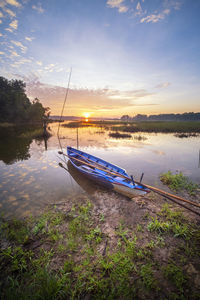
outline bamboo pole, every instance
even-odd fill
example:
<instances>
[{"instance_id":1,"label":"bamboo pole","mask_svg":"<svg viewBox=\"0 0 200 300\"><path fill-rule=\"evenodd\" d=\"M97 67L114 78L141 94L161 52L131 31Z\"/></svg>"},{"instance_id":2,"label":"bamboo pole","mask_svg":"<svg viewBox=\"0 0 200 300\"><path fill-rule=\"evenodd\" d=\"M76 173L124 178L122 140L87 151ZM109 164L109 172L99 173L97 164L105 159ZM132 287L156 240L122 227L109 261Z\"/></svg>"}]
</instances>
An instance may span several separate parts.
<instances>
[{"instance_id":1,"label":"bamboo pole","mask_svg":"<svg viewBox=\"0 0 200 300\"><path fill-rule=\"evenodd\" d=\"M155 192L160 193L162 193L164 197L164 195L171 197L173 197L173 198L178 200L181 201L188 203L197 207L200 208L200 205L189 200L183 198L179 196L169 193L154 187L144 184L142 185L150 189ZM139 182L134 181L137 183Z\"/></svg>"}]
</instances>

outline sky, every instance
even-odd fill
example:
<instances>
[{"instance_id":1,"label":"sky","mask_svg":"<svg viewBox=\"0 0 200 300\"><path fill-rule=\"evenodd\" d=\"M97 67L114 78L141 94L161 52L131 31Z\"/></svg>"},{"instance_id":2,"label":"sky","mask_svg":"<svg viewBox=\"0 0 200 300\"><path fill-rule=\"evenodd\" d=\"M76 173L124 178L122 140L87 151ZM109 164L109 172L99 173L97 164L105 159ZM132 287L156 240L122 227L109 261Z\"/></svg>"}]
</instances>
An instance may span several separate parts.
<instances>
[{"instance_id":1,"label":"sky","mask_svg":"<svg viewBox=\"0 0 200 300\"><path fill-rule=\"evenodd\" d=\"M42 1L20 0L0 0L0 75L9 79L22 79L26 84L26 92L31 101L37 96L43 105L51 107L51 115L60 115L61 110L65 96L70 70L72 68L70 87L64 114L80 116L87 112L94 117L120 117L125 114L132 116L140 113L145 114L200 112L200 0L48 0Z\"/></svg>"}]
</instances>

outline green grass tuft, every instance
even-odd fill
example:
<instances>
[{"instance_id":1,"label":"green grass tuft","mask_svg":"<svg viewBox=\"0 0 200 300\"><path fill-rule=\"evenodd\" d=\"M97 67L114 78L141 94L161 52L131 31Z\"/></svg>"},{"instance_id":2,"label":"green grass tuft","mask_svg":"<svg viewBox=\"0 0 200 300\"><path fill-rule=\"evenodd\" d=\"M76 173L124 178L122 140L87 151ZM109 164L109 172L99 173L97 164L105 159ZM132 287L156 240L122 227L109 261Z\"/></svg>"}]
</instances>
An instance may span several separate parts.
<instances>
[{"instance_id":1,"label":"green grass tuft","mask_svg":"<svg viewBox=\"0 0 200 300\"><path fill-rule=\"evenodd\" d=\"M196 184L190 181L189 180L186 176L184 176L182 172L176 174L172 174L171 170L166 173L164 173L160 175L160 180L165 184L169 186L169 188L177 192L181 190L185 190L191 195L195 195L195 191L197 190L199 186Z\"/></svg>"}]
</instances>

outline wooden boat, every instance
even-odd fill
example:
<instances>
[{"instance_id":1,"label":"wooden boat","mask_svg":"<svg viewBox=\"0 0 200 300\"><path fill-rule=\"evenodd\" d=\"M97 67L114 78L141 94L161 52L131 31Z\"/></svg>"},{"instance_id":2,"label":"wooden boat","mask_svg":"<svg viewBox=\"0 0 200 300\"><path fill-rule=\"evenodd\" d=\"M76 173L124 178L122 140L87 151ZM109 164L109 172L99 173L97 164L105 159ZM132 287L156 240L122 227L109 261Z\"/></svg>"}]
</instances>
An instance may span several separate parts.
<instances>
[{"instance_id":1,"label":"wooden boat","mask_svg":"<svg viewBox=\"0 0 200 300\"><path fill-rule=\"evenodd\" d=\"M125 170L119 167L87 153L71 147L67 147L67 154L73 166L81 173L97 183L115 191L132 198L132 197L140 195L144 195L151 191L146 187L139 183L135 183L133 177L128 176Z\"/></svg>"}]
</instances>

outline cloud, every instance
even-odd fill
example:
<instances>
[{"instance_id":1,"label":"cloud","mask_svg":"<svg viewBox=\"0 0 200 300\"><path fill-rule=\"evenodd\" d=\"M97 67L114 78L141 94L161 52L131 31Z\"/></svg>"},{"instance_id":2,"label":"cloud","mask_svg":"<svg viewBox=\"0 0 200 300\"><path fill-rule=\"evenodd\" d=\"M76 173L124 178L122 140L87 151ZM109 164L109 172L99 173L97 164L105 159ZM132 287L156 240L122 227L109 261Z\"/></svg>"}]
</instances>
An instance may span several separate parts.
<instances>
[{"instance_id":1,"label":"cloud","mask_svg":"<svg viewBox=\"0 0 200 300\"><path fill-rule=\"evenodd\" d=\"M9 25L9 28L6 28L7 31L12 32L14 31L12 30L17 30L18 26L18 20L16 20L12 21Z\"/></svg>"},{"instance_id":2,"label":"cloud","mask_svg":"<svg viewBox=\"0 0 200 300\"><path fill-rule=\"evenodd\" d=\"M170 7L176 10L179 10L180 9L183 2L182 0L178 1L180 0L165 0L164 3L166 7Z\"/></svg>"},{"instance_id":3,"label":"cloud","mask_svg":"<svg viewBox=\"0 0 200 300\"><path fill-rule=\"evenodd\" d=\"M55 66L55 64L51 64L47 65L44 69L46 70L50 70L54 68Z\"/></svg>"},{"instance_id":4,"label":"cloud","mask_svg":"<svg viewBox=\"0 0 200 300\"><path fill-rule=\"evenodd\" d=\"M169 82L165 82L160 84L159 83L156 87L155 85L155 88L166 88L170 85L172 84Z\"/></svg>"},{"instance_id":5,"label":"cloud","mask_svg":"<svg viewBox=\"0 0 200 300\"><path fill-rule=\"evenodd\" d=\"M166 9L161 12L162 13L156 14L152 14L145 17L140 20L140 23L155 23L159 22L159 21L164 19L166 16L167 15L170 13L170 9Z\"/></svg>"},{"instance_id":6,"label":"cloud","mask_svg":"<svg viewBox=\"0 0 200 300\"><path fill-rule=\"evenodd\" d=\"M20 48L23 53L26 53L27 49L28 48L21 43L22 42L11 40L11 43Z\"/></svg>"},{"instance_id":7,"label":"cloud","mask_svg":"<svg viewBox=\"0 0 200 300\"><path fill-rule=\"evenodd\" d=\"M12 64L10 65L15 68L20 67L18 66L25 64L26 63L30 63L33 61L31 59L21 58L23 59L18 59L20 60L16 61Z\"/></svg>"},{"instance_id":8,"label":"cloud","mask_svg":"<svg viewBox=\"0 0 200 300\"><path fill-rule=\"evenodd\" d=\"M20 3L15 0L6 0L6 3L13 6L18 7L22 6L21 5Z\"/></svg>"},{"instance_id":9,"label":"cloud","mask_svg":"<svg viewBox=\"0 0 200 300\"><path fill-rule=\"evenodd\" d=\"M105 110L115 110L120 115L123 110L130 110L137 106L151 106L157 104L150 102L148 96L153 95L144 89L128 91L124 91L114 90L108 88L100 89L74 88L69 89L69 96L70 100L69 102L68 109L75 114L80 114L81 110L96 111L94 112ZM26 89L28 97L33 98L38 97L45 106L51 107L53 114L57 114L61 109L65 96L66 92L66 88L42 83L39 79L35 74L31 74L30 76L26 77L21 77L22 80L26 82Z\"/></svg>"},{"instance_id":10,"label":"cloud","mask_svg":"<svg viewBox=\"0 0 200 300\"><path fill-rule=\"evenodd\" d=\"M40 61L36 61L36 65L37 64L41 66L42 64L42 62Z\"/></svg>"},{"instance_id":11,"label":"cloud","mask_svg":"<svg viewBox=\"0 0 200 300\"><path fill-rule=\"evenodd\" d=\"M0 12L0 18L3 18L4 17L2 12Z\"/></svg>"},{"instance_id":12,"label":"cloud","mask_svg":"<svg viewBox=\"0 0 200 300\"><path fill-rule=\"evenodd\" d=\"M128 11L128 7L123 4L124 0L108 0L107 3L107 5L111 8L117 8L120 13L124 13Z\"/></svg>"},{"instance_id":13,"label":"cloud","mask_svg":"<svg viewBox=\"0 0 200 300\"><path fill-rule=\"evenodd\" d=\"M140 16L145 14L145 11L143 11L141 5L139 1L136 6L136 11L134 15L136 16Z\"/></svg>"},{"instance_id":14,"label":"cloud","mask_svg":"<svg viewBox=\"0 0 200 300\"><path fill-rule=\"evenodd\" d=\"M3 36L2 32L1 34L0 32L0 37Z\"/></svg>"},{"instance_id":15,"label":"cloud","mask_svg":"<svg viewBox=\"0 0 200 300\"><path fill-rule=\"evenodd\" d=\"M35 38L31 37L25 37L26 40L30 42L33 42L31 41Z\"/></svg>"},{"instance_id":16,"label":"cloud","mask_svg":"<svg viewBox=\"0 0 200 300\"><path fill-rule=\"evenodd\" d=\"M19 57L19 56L16 51L10 51L12 56Z\"/></svg>"},{"instance_id":17,"label":"cloud","mask_svg":"<svg viewBox=\"0 0 200 300\"><path fill-rule=\"evenodd\" d=\"M139 12L140 11L142 10L140 2L138 2L136 8Z\"/></svg>"},{"instance_id":18,"label":"cloud","mask_svg":"<svg viewBox=\"0 0 200 300\"><path fill-rule=\"evenodd\" d=\"M42 8L41 3L38 3L38 5L33 5L32 8L37 11L37 12L41 14L44 13L44 9Z\"/></svg>"},{"instance_id":19,"label":"cloud","mask_svg":"<svg viewBox=\"0 0 200 300\"><path fill-rule=\"evenodd\" d=\"M4 55L5 53L6 52L0 51L0 55Z\"/></svg>"},{"instance_id":20,"label":"cloud","mask_svg":"<svg viewBox=\"0 0 200 300\"><path fill-rule=\"evenodd\" d=\"M16 17L16 14L10 9L5 7L3 8L4 12L5 12L11 16L9 17Z\"/></svg>"},{"instance_id":21,"label":"cloud","mask_svg":"<svg viewBox=\"0 0 200 300\"><path fill-rule=\"evenodd\" d=\"M15 20L13 21L8 25L15 30L18 28L18 20Z\"/></svg>"}]
</instances>

